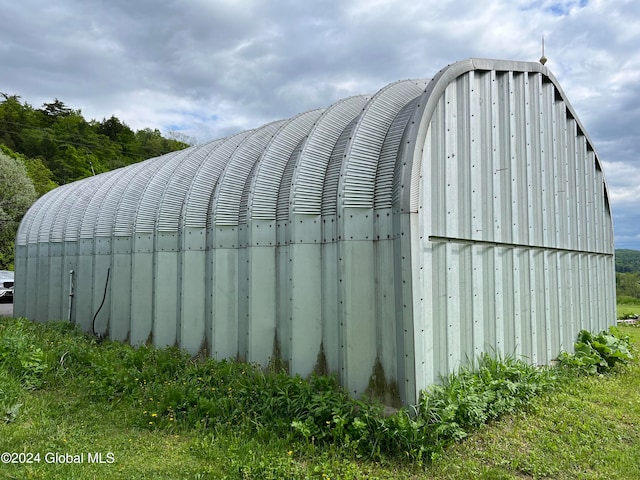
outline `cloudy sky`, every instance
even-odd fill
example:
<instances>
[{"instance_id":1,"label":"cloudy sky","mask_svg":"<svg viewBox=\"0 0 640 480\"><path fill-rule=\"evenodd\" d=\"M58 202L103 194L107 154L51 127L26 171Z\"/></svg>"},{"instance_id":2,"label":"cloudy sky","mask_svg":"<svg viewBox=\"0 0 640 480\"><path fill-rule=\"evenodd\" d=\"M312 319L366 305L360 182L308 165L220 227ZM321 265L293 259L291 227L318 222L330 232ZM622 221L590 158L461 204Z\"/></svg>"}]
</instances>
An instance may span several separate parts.
<instances>
[{"instance_id":1,"label":"cloudy sky","mask_svg":"<svg viewBox=\"0 0 640 480\"><path fill-rule=\"evenodd\" d=\"M537 61L541 55L541 38L544 34L547 66L558 79L593 142L603 162L612 197L616 247L640 249L640 3L636 0L312 0L0 0L3 23L0 32L0 92L17 95L36 108L56 98L83 112L85 118L100 120L114 115L135 130L148 127L185 134L201 143L311 109L325 107L346 96L374 92L394 80L430 76L451 62L474 57Z\"/></svg>"}]
</instances>

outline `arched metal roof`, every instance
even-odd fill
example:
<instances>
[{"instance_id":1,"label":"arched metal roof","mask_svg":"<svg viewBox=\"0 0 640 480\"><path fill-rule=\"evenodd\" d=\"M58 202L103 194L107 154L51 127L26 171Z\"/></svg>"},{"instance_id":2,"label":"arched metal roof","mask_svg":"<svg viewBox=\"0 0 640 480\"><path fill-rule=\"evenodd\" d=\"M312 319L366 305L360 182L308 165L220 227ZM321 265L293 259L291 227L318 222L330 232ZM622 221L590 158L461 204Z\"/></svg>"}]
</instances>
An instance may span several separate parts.
<instances>
[{"instance_id":1,"label":"arched metal roof","mask_svg":"<svg viewBox=\"0 0 640 480\"><path fill-rule=\"evenodd\" d=\"M370 95L356 96L261 127L62 186L39 198L22 220L16 242L16 314L43 321L67 316L87 330L95 328L134 343L179 344L193 353L203 349L220 358L235 357L263 363L278 354L293 373L308 374L314 369L335 371L355 395L366 391L373 372L385 371L386 393L406 401L416 401L420 390L465 359L488 349L521 353L539 364L550 360L560 348L570 348L579 328L602 328L614 319L613 238L607 186L595 148L555 77L541 64L472 58L446 67L431 78L395 82ZM105 308L100 312L103 292L108 295Z\"/></svg>"}]
</instances>

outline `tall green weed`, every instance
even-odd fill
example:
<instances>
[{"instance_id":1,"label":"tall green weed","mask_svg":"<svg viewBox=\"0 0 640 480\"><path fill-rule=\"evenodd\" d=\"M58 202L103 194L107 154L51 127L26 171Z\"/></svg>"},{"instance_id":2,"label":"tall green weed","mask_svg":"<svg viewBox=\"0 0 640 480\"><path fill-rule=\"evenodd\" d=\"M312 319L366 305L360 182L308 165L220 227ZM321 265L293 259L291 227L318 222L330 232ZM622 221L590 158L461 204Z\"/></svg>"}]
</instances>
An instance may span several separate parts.
<instances>
[{"instance_id":1,"label":"tall green weed","mask_svg":"<svg viewBox=\"0 0 640 480\"><path fill-rule=\"evenodd\" d=\"M603 331L597 334L593 334L585 330L579 332L574 348L574 353L561 352L558 358L561 365L566 368L578 370L588 374L604 373L609 371L617 364L625 364L634 358L632 352L632 346L628 335L622 335L617 327L610 327L609 331Z\"/></svg>"}]
</instances>

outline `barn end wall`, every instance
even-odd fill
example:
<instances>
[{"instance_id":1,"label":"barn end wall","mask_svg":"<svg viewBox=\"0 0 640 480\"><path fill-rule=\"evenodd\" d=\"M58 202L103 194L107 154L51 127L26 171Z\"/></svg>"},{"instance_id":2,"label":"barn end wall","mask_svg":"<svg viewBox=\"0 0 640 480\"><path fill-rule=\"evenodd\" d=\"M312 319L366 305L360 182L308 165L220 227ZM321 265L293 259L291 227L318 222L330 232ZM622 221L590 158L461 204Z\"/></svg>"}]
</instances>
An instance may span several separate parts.
<instances>
[{"instance_id":1,"label":"barn end wall","mask_svg":"<svg viewBox=\"0 0 640 480\"><path fill-rule=\"evenodd\" d=\"M461 62L443 71L431 87L418 130L413 167L421 179L406 202L416 219L412 247L415 281L413 288L413 310L416 353L416 392L438 380L438 376L487 351L519 355L536 365L547 364L562 350L571 350L580 329L599 331L615 323L615 284L613 233L606 181L593 146L555 78L542 65L478 61Z\"/></svg>"},{"instance_id":2,"label":"barn end wall","mask_svg":"<svg viewBox=\"0 0 640 480\"><path fill-rule=\"evenodd\" d=\"M70 319L85 330L134 344L179 345L194 354L202 351L215 358L236 358L261 364L276 362L293 374L334 372L353 395L370 394L394 404L415 403L421 390L477 353L494 350L522 355L537 363L548 363L561 348L570 349L579 328L601 329L615 321L612 227L605 182L597 155L557 81L539 64L472 59L446 67L431 80L400 81L372 95L347 98L328 107L58 188L38 200L22 221L16 243L16 314L37 321Z\"/></svg>"}]
</instances>

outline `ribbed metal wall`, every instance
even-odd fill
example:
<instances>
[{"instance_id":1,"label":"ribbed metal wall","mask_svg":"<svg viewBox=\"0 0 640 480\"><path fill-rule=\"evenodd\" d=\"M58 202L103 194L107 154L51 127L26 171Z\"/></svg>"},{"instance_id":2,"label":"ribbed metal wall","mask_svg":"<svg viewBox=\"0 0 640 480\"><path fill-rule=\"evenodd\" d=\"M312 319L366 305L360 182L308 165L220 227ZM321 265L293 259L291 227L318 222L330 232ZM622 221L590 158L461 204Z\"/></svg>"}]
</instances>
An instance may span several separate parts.
<instances>
[{"instance_id":1,"label":"ribbed metal wall","mask_svg":"<svg viewBox=\"0 0 640 480\"><path fill-rule=\"evenodd\" d=\"M24 218L17 236L15 314L39 321L67 318L88 330L136 345L150 341L159 346L178 344L193 354L204 350L216 358L237 358L265 365L277 357L292 373L335 372L354 396L369 392L388 403L415 402L423 389L468 358L489 350L519 354L538 364L550 362L561 349L570 349L579 329L601 330L616 321L612 223L605 180L594 148L555 78L539 64L469 59L444 68L432 79L395 82L371 96L351 97L322 109L61 187L40 198Z\"/></svg>"}]
</instances>

